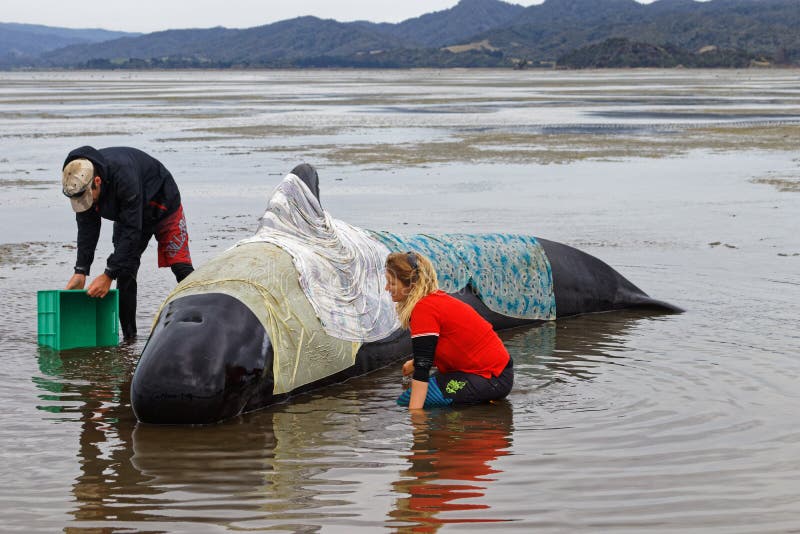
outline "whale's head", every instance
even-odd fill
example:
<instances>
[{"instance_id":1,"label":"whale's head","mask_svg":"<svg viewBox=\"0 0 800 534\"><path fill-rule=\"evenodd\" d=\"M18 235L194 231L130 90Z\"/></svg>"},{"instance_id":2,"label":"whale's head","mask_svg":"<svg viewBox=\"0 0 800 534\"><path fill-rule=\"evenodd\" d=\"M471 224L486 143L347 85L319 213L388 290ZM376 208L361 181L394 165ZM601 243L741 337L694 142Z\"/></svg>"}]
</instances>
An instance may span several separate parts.
<instances>
[{"instance_id":1,"label":"whale's head","mask_svg":"<svg viewBox=\"0 0 800 534\"><path fill-rule=\"evenodd\" d=\"M141 422L157 424L205 424L217 422L241 413L250 401L272 395L272 373L273 349L267 332L250 309L234 297L220 293L207 293L181 297L167 303L161 313L142 354L133 378L131 389L131 403L137 417Z\"/></svg>"}]
</instances>

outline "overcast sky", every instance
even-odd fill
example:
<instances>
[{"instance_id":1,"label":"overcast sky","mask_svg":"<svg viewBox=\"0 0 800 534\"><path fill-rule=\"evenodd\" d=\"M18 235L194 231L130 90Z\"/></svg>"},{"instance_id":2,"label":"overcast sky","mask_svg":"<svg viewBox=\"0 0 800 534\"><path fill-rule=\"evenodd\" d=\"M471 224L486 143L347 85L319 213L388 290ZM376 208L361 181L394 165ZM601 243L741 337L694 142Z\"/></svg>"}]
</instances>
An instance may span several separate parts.
<instances>
[{"instance_id":1,"label":"overcast sky","mask_svg":"<svg viewBox=\"0 0 800 534\"><path fill-rule=\"evenodd\" d=\"M309 15L341 21L368 20L375 22L397 22L454 6L458 0L0 0L0 22L13 22L75 28L97 28L138 32L149 32L167 29L190 28L204 28L218 26L233 28L253 27L299 16ZM543 0L520 0L512 3L528 6L542 3ZM636 0L645 4L653 0Z\"/></svg>"}]
</instances>

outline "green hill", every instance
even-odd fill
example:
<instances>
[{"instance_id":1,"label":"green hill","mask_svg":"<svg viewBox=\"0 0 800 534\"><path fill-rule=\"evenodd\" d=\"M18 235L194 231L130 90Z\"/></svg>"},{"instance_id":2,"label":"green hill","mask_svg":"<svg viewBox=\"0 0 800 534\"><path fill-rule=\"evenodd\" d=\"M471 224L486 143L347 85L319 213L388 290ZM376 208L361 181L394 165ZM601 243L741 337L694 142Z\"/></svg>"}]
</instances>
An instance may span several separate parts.
<instances>
[{"instance_id":1,"label":"green hill","mask_svg":"<svg viewBox=\"0 0 800 534\"><path fill-rule=\"evenodd\" d=\"M154 33L132 39L128 38L114 40L104 43L102 47L80 45L68 47L41 55L41 64L45 66L80 66L90 61L93 66L102 65L104 61L111 65L122 65L128 59L150 60L155 67L160 63L175 65L206 66L291 66L303 58L327 56L334 57L346 57L388 48L401 48L403 43L395 38L382 35L360 27L355 23L342 23L309 16L283 21L269 25L240 30L221 28L190 30L172 30Z\"/></svg>"},{"instance_id":2,"label":"green hill","mask_svg":"<svg viewBox=\"0 0 800 534\"><path fill-rule=\"evenodd\" d=\"M28 24L6 23L0 23L0 65L27 64L42 53L74 44L103 42L125 36L135 36L140 34L110 31L99 29L70 29Z\"/></svg>"},{"instance_id":3,"label":"green hill","mask_svg":"<svg viewBox=\"0 0 800 534\"><path fill-rule=\"evenodd\" d=\"M163 31L139 36L126 35L101 42L66 43L55 32L40 35L41 49L7 52L6 62L0 65L54 68L319 67L399 68L416 67L505 67L530 65L595 66L742 66L759 58L759 63L800 64L800 0L659 0L647 5L631 0L549 0L526 8L498 0L461 0L455 7L394 24L378 24L362 21L345 23L308 16L245 29L213 28ZM13 41L15 29L0 24L0 45L6 35ZM97 40L109 36L97 33Z\"/></svg>"},{"instance_id":4,"label":"green hill","mask_svg":"<svg viewBox=\"0 0 800 534\"><path fill-rule=\"evenodd\" d=\"M487 39L489 43L509 56L552 61L576 49L617 37L625 38L636 42L663 45L669 44L695 51L707 46L716 46L722 49L737 49L771 57L782 56L791 61L800 61L800 2L796 0L714 0L707 2L696 2L689 0L660 0L648 5L639 4L633 0L546 0L543 4L529 7L518 17L513 25L487 32L471 39Z\"/></svg>"},{"instance_id":5,"label":"green hill","mask_svg":"<svg viewBox=\"0 0 800 534\"><path fill-rule=\"evenodd\" d=\"M409 47L425 48L430 47L442 47L454 44L480 33L511 24L518 15L524 11L525 7L496 0L461 0L457 5L449 9L431 13L396 24L380 24L364 23L365 28L371 28L401 40Z\"/></svg>"}]
</instances>

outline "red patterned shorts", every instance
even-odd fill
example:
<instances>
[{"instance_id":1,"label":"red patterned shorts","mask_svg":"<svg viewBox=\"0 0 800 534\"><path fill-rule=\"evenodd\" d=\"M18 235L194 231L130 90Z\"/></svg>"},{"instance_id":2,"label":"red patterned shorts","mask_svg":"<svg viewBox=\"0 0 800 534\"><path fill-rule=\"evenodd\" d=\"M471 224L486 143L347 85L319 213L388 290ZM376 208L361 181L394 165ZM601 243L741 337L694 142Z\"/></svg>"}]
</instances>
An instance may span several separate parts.
<instances>
[{"instance_id":1,"label":"red patterned shorts","mask_svg":"<svg viewBox=\"0 0 800 534\"><path fill-rule=\"evenodd\" d=\"M158 267L168 267L180 263L186 263L191 264L191 259L188 245L189 239L185 217L181 205L177 210L165 218L158 222L154 233L158 243Z\"/></svg>"}]
</instances>

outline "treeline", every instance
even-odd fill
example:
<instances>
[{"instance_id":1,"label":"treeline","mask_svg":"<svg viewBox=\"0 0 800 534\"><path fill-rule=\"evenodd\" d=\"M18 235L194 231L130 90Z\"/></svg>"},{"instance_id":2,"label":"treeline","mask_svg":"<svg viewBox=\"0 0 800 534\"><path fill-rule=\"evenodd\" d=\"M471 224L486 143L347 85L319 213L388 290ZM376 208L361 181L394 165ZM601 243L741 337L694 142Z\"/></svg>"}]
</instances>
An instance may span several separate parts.
<instances>
[{"instance_id":1,"label":"treeline","mask_svg":"<svg viewBox=\"0 0 800 534\"><path fill-rule=\"evenodd\" d=\"M657 45L634 41L624 38L612 38L597 44L579 48L560 57L554 62L532 62L525 59L509 58L501 51L472 50L458 53L434 49L404 49L346 56L327 56L323 55L291 59L274 59L211 60L194 57L182 57L106 59L91 59L82 68L98 70L127 69L166 69L293 68L493 68L551 68L574 69L627 68L746 68L754 66L788 65L789 57L777 58L742 50L720 49L712 46L700 51L692 52L674 45Z\"/></svg>"},{"instance_id":2,"label":"treeline","mask_svg":"<svg viewBox=\"0 0 800 534\"><path fill-rule=\"evenodd\" d=\"M215 60L193 57L129 58L105 59L93 59L78 67L96 70L129 69L194 69L263 68L380 68L384 69L403 68L501 68L515 66L515 61L505 57L502 51L488 51L474 50L458 53L454 53L444 49L398 49L341 56L320 55L290 59L284 58L245 58L237 60Z\"/></svg>"},{"instance_id":3,"label":"treeline","mask_svg":"<svg viewBox=\"0 0 800 534\"><path fill-rule=\"evenodd\" d=\"M671 44L661 45L632 41L625 38L610 38L601 43L580 48L564 55L557 59L557 66L563 68L581 69L594 68L672 68L676 67L695 68L744 68L756 65L764 65L776 63L774 58L742 50L720 49L711 45L694 53Z\"/></svg>"}]
</instances>

